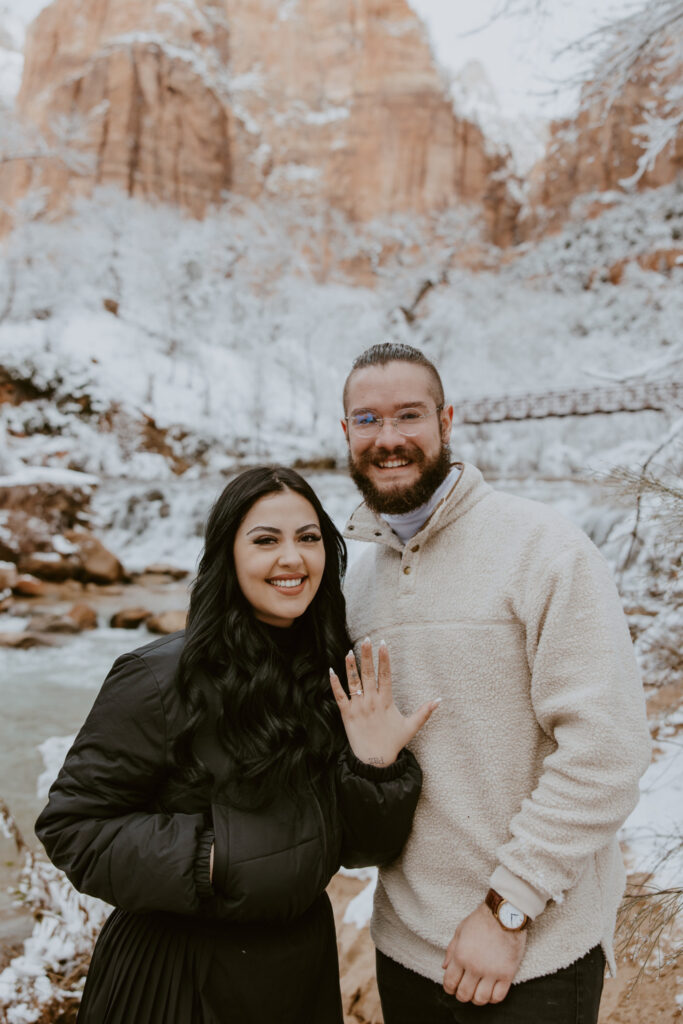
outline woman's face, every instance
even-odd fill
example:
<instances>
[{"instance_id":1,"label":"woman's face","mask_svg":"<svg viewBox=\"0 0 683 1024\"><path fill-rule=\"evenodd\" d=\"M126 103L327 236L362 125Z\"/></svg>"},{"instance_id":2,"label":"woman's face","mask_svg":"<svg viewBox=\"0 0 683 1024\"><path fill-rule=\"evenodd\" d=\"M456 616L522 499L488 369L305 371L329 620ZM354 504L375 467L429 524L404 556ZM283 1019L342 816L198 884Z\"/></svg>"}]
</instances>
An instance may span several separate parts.
<instances>
[{"instance_id":1,"label":"woman's face","mask_svg":"<svg viewBox=\"0 0 683 1024\"><path fill-rule=\"evenodd\" d=\"M233 549L237 578L243 594L252 607L256 618L270 626L290 627L294 620L302 615L315 596L321 581L325 563L325 553L318 516L309 501L298 493L285 489L264 496L255 502L244 518L236 534Z\"/></svg>"}]
</instances>

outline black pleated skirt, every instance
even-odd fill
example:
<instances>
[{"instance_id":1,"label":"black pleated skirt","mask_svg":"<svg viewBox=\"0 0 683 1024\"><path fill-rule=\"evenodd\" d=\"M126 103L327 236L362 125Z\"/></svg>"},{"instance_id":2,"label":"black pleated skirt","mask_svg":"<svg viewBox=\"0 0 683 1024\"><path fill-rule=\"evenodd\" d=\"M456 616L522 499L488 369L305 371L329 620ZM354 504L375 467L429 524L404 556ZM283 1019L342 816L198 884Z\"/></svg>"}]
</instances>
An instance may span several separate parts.
<instances>
[{"instance_id":1,"label":"black pleated skirt","mask_svg":"<svg viewBox=\"0 0 683 1024\"><path fill-rule=\"evenodd\" d=\"M131 913L116 909L107 920L96 944L77 1020L78 1024L343 1024L335 930L331 907L325 892L303 916L285 924L238 925L161 913Z\"/></svg>"}]
</instances>

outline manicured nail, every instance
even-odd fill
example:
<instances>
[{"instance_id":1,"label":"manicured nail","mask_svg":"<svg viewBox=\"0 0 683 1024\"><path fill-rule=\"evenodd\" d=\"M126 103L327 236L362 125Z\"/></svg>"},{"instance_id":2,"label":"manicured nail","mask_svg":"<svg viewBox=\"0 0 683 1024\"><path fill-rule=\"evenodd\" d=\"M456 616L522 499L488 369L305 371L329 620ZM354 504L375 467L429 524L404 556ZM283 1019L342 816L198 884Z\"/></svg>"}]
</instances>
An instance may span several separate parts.
<instances>
[{"instance_id":1,"label":"manicured nail","mask_svg":"<svg viewBox=\"0 0 683 1024\"><path fill-rule=\"evenodd\" d=\"M354 658L354 654L353 649L350 649L346 656L348 658Z\"/></svg>"},{"instance_id":2,"label":"manicured nail","mask_svg":"<svg viewBox=\"0 0 683 1024\"><path fill-rule=\"evenodd\" d=\"M370 639L369 637L365 637L363 643L370 643Z\"/></svg>"},{"instance_id":3,"label":"manicured nail","mask_svg":"<svg viewBox=\"0 0 683 1024\"><path fill-rule=\"evenodd\" d=\"M331 666L329 669L330 678L331 677L335 675L334 669Z\"/></svg>"},{"instance_id":4,"label":"manicured nail","mask_svg":"<svg viewBox=\"0 0 683 1024\"><path fill-rule=\"evenodd\" d=\"M380 642L379 646L387 647L386 641L382 639Z\"/></svg>"}]
</instances>

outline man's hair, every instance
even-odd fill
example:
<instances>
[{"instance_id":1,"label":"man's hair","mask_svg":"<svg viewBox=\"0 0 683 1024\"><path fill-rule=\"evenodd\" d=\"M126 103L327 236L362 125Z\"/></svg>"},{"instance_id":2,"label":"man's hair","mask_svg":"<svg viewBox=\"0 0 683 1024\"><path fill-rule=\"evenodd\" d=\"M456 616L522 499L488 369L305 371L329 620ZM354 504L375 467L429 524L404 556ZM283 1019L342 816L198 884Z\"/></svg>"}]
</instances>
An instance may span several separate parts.
<instances>
[{"instance_id":1,"label":"man's hair","mask_svg":"<svg viewBox=\"0 0 683 1024\"><path fill-rule=\"evenodd\" d=\"M348 409L348 395L350 382L354 373L358 370L373 366L383 366L393 362L408 362L425 367L431 376L434 389L434 396L437 406L443 406L445 401L442 380L434 364L419 350L407 344L389 342L385 342L371 346L360 354L355 360L344 384L343 397L344 411Z\"/></svg>"}]
</instances>

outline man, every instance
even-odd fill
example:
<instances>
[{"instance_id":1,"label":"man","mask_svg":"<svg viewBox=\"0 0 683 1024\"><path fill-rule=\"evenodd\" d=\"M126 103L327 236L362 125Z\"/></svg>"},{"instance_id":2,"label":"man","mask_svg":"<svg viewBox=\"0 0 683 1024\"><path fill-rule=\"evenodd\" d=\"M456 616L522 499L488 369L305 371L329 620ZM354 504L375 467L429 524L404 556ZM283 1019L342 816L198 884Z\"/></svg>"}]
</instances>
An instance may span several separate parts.
<instances>
[{"instance_id":1,"label":"man","mask_svg":"<svg viewBox=\"0 0 683 1024\"><path fill-rule=\"evenodd\" d=\"M473 465L450 462L449 446L454 409L445 403L440 374L423 354L408 345L383 344L367 350L355 362L343 391L350 472L365 499L347 523L346 536L371 543L349 571L347 586L349 628L355 647L366 637L389 644L396 704L407 709L432 698L442 698L441 706L411 744L425 775L412 833L400 859L380 870L372 926L378 961L378 981L386 1024L433 1024L478 1021L524 1024L591 1024L597 1020L605 960L614 971L613 930L625 877L615 833L637 802L639 777L648 763L650 747L641 685L619 599L604 560L586 536L551 508L493 490Z\"/></svg>"}]
</instances>

